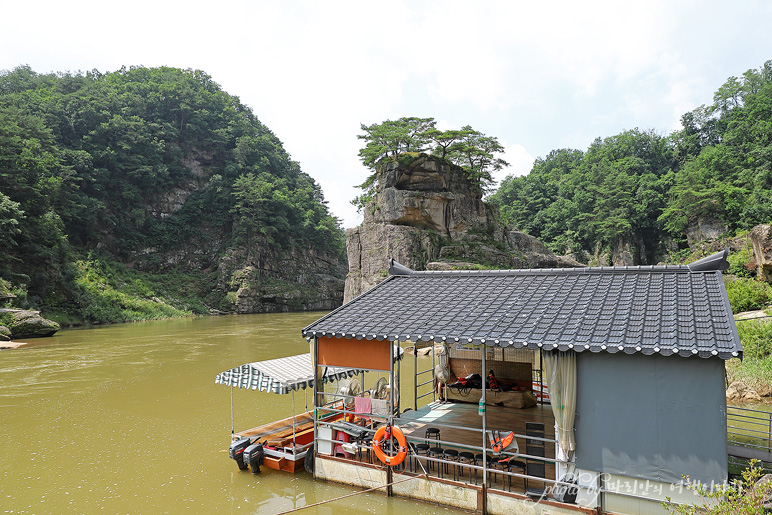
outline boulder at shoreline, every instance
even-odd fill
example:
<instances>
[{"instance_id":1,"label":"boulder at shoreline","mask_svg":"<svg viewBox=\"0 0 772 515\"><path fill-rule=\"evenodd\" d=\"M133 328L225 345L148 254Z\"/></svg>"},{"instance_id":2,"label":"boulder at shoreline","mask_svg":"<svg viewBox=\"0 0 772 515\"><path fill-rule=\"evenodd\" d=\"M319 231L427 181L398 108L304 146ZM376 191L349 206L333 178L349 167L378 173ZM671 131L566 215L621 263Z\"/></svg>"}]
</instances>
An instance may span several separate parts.
<instances>
[{"instance_id":1,"label":"boulder at shoreline","mask_svg":"<svg viewBox=\"0 0 772 515\"><path fill-rule=\"evenodd\" d=\"M54 335L60 328L59 324L41 316L39 311L14 309L7 309L0 309L0 315L4 315L4 327L10 331L9 339L45 337Z\"/></svg>"}]
</instances>

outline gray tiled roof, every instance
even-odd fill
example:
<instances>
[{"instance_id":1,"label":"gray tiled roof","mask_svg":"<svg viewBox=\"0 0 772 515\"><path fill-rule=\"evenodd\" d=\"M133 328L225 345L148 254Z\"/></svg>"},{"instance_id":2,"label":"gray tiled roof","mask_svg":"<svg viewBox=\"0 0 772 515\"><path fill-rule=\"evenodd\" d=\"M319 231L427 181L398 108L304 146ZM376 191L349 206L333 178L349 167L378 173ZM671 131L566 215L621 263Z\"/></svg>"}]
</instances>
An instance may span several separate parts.
<instances>
[{"instance_id":1,"label":"gray tiled roof","mask_svg":"<svg viewBox=\"0 0 772 515\"><path fill-rule=\"evenodd\" d=\"M742 350L719 268L694 264L690 266L663 266L481 271L413 272L397 264L392 270L403 275L393 275L375 287L305 328L302 334L307 337L328 336L363 339L443 341L504 346L600 352L616 352L711 357L716 356L726 359L741 355Z\"/></svg>"}]
</instances>

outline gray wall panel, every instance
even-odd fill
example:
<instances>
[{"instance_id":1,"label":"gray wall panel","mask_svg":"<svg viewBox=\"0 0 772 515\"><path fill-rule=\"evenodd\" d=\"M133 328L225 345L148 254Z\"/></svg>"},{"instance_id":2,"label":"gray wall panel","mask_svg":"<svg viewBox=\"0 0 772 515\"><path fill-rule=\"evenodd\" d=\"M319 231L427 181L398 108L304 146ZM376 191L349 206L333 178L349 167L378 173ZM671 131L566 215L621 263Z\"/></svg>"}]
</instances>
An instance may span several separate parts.
<instances>
[{"instance_id":1,"label":"gray wall panel","mask_svg":"<svg viewBox=\"0 0 772 515\"><path fill-rule=\"evenodd\" d=\"M723 482L727 475L726 436L726 408L724 386L724 361L718 358L683 357L658 355L594 353L577 353L578 381L576 435L577 442L576 461L578 468L660 481L677 482L686 474L693 480L707 482Z\"/></svg>"}]
</instances>

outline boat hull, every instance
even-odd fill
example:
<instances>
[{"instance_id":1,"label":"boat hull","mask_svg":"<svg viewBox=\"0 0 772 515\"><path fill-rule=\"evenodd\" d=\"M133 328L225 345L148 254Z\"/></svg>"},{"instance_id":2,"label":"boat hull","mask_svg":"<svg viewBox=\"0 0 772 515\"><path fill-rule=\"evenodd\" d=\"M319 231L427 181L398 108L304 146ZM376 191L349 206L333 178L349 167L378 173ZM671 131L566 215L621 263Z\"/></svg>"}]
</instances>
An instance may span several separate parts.
<instances>
[{"instance_id":1,"label":"boat hull","mask_svg":"<svg viewBox=\"0 0 772 515\"><path fill-rule=\"evenodd\" d=\"M260 441L264 446L264 453L263 466L274 470L295 473L305 470L304 461L309 448L313 442L313 412L309 411L293 417L289 417L233 434L232 439L248 438L253 442ZM328 420L339 419L341 415L333 415L324 419Z\"/></svg>"},{"instance_id":2,"label":"boat hull","mask_svg":"<svg viewBox=\"0 0 772 515\"><path fill-rule=\"evenodd\" d=\"M300 472L304 470L304 460L307 453L303 452L299 454L283 456L279 457L275 456L265 456L263 462L263 466L274 470L292 473Z\"/></svg>"}]
</instances>

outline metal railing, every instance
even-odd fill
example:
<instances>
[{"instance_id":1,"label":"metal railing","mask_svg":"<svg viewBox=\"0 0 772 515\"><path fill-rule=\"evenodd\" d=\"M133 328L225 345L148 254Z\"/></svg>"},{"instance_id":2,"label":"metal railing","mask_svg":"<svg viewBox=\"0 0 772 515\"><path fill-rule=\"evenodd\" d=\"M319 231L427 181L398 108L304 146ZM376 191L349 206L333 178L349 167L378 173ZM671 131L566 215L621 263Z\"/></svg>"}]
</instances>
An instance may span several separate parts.
<instances>
[{"instance_id":1,"label":"metal railing","mask_svg":"<svg viewBox=\"0 0 772 515\"><path fill-rule=\"evenodd\" d=\"M732 444L768 452L772 452L772 412L732 406L727 406L727 443Z\"/></svg>"},{"instance_id":2,"label":"metal railing","mask_svg":"<svg viewBox=\"0 0 772 515\"><path fill-rule=\"evenodd\" d=\"M453 467L453 477L468 483L472 483L472 472L475 471L475 484L479 473L483 481L493 474L502 478L500 489L505 490L504 479L508 477L506 489L511 489L511 478L519 479L549 485L570 485L559 480L551 479L541 475L513 472L507 467L495 466L499 459L510 457L522 460L531 460L555 466L559 464L568 465L564 461L546 456L529 455L520 451L497 453L488 445L483 446L447 440L429 440L419 432L426 426L426 422L403 418L399 416L390 417L371 413L358 415L371 419L367 427L361 427L361 438L355 441L358 448L368 453L372 451L371 439L376 427L390 419L408 433L416 433L410 429L416 427L420 428L417 434L408 434L405 439L410 443L409 456L403 467L403 472L412 467L411 473L427 472L421 463L434 465L433 474L430 467L429 475L443 476L443 468ZM432 456L427 453L416 454L416 444L429 442L443 449L454 449L458 451L468 451L475 455L484 454L487 458L464 463L457 459L449 460L442 455ZM435 421L430 424L437 429L451 429L476 434L479 441L483 441L482 429ZM554 446L557 441L553 438L515 433L514 437L521 442L538 441ZM345 406L345 402L341 402L342 406L334 407L328 404L324 409L325 413L347 415L353 412ZM352 396L337 393L319 392L322 396L335 398L339 402L345 399L353 399ZM355 429L345 424L319 421L337 430L351 431ZM333 447L342 442L334 438L325 438L317 435L317 441L330 443ZM495 480L487 486L497 489Z\"/></svg>"}]
</instances>

